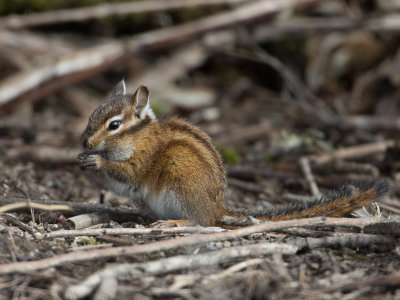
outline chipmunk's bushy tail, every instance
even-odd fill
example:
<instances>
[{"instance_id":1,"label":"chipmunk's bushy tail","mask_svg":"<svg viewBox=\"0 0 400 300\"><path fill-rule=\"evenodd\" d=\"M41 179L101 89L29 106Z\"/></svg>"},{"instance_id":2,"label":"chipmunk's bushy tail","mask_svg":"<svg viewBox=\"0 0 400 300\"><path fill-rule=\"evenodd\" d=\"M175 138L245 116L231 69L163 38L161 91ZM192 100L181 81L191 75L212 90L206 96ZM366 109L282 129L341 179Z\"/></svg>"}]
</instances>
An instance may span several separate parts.
<instances>
[{"instance_id":1,"label":"chipmunk's bushy tail","mask_svg":"<svg viewBox=\"0 0 400 300\"><path fill-rule=\"evenodd\" d=\"M307 218L319 216L336 217L342 217L374 201L376 201L383 196L389 191L390 187L389 183L384 180L354 182L335 190L324 192L321 198L308 201L299 201L292 204L279 206L269 209L254 212L242 210L232 211L232 216L252 216L260 220L269 220L271 221L286 220L301 218Z\"/></svg>"}]
</instances>

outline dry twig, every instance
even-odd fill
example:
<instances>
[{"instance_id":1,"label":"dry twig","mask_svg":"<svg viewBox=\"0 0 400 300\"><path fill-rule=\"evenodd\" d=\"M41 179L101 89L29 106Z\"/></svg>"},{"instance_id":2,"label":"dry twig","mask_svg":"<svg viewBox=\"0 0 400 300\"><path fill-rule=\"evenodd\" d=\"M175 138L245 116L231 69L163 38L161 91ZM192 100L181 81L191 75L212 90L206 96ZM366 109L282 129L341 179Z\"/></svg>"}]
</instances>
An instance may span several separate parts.
<instances>
[{"instance_id":1,"label":"dry twig","mask_svg":"<svg viewBox=\"0 0 400 300\"><path fill-rule=\"evenodd\" d=\"M345 148L337 150L331 153L326 153L318 155L312 155L308 157L313 163L318 164L325 164L335 160L351 159L363 157L373 155L384 153L388 148L394 145L394 141L382 141L384 142L379 142L360 145Z\"/></svg>"},{"instance_id":2,"label":"dry twig","mask_svg":"<svg viewBox=\"0 0 400 300\"><path fill-rule=\"evenodd\" d=\"M309 159L306 157L301 157L299 161L300 165L304 175L305 175L306 179L309 184L311 191L314 197L318 199L321 198L321 194L316 183L313 175L311 169Z\"/></svg>"},{"instance_id":3,"label":"dry twig","mask_svg":"<svg viewBox=\"0 0 400 300\"><path fill-rule=\"evenodd\" d=\"M208 234L222 232L227 231L219 227L208 227L194 226L192 227L183 227L161 228L106 228L98 229L64 230L59 230L44 234L44 238L69 237L83 236L124 235L154 235L177 234Z\"/></svg>"},{"instance_id":4,"label":"dry twig","mask_svg":"<svg viewBox=\"0 0 400 300\"><path fill-rule=\"evenodd\" d=\"M20 203L15 203L4 205L0 207L0 213L5 213L3 212L11 211L23 208L27 208L31 209L32 208L44 210L49 211L73 211L73 208L69 206L65 205L44 204L40 203L32 202L18 202Z\"/></svg>"}]
</instances>

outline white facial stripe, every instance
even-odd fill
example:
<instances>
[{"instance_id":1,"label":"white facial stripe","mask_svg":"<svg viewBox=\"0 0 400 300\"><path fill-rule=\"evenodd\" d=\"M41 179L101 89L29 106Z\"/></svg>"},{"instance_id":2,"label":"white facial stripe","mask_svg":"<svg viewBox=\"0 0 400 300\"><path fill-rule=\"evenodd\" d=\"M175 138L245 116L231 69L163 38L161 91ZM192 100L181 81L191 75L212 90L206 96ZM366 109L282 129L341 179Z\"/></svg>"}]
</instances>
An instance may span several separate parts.
<instances>
[{"instance_id":1,"label":"white facial stripe","mask_svg":"<svg viewBox=\"0 0 400 300\"><path fill-rule=\"evenodd\" d=\"M113 117L108 120L107 121L107 126L113 121L119 121L117 120L122 121L123 119L123 115L121 114L122 115L117 115Z\"/></svg>"}]
</instances>

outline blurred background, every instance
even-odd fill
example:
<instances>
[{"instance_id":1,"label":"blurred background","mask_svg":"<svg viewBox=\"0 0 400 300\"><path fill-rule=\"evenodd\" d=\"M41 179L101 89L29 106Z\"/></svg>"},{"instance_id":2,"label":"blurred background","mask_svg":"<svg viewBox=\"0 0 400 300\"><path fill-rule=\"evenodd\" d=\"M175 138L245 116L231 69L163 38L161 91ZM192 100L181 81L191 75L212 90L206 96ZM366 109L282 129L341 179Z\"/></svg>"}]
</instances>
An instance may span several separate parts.
<instances>
[{"instance_id":1,"label":"blurred background","mask_svg":"<svg viewBox=\"0 0 400 300\"><path fill-rule=\"evenodd\" d=\"M262 208L312 194L302 159L310 165L315 182L320 189L328 189L353 181L384 177L394 184L393 194L381 202L381 211L386 216L399 217L400 160L397 141L400 129L399 111L400 59L399 52L400 2L395 0L359 0L355 1L289 0L252 1L238 0L101 1L93 0L1 0L0 8L0 194L3 200L10 197L49 200L99 203L99 192L87 171L80 170L75 158L80 151L79 137L86 125L89 114L123 77L129 91L133 93L140 84L149 86L152 106L157 115L178 116L198 125L210 135L222 153L229 174L226 201L232 207ZM129 201L104 191L105 201L115 205L130 205Z\"/></svg>"}]
</instances>

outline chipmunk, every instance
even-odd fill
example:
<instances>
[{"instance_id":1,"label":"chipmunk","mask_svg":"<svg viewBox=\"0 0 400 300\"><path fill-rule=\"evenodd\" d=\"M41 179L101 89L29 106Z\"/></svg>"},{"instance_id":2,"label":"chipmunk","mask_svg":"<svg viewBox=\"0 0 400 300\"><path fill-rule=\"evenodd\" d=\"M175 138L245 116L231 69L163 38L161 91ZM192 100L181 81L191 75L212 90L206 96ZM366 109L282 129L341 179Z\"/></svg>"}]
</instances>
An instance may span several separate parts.
<instances>
[{"instance_id":1,"label":"chipmunk","mask_svg":"<svg viewBox=\"0 0 400 300\"><path fill-rule=\"evenodd\" d=\"M99 105L90 116L87 127L82 135L82 144L85 151L77 156L81 167L103 171L109 186L116 193L127 196L138 203L143 204L156 218L168 220L179 226L194 224L205 226L220 226L224 215L238 217L251 215L261 220L283 220L319 216L341 217L367 204L380 197L388 190L384 181L361 183L343 187L336 191L326 193L320 198L309 202L283 206L257 212L235 211L226 208L224 201L224 190L226 183L226 174L221 156L208 135L197 127L179 119L173 118L157 119L150 106L148 89L141 85L134 94L127 94L125 83L120 81L105 102Z\"/></svg>"}]
</instances>

